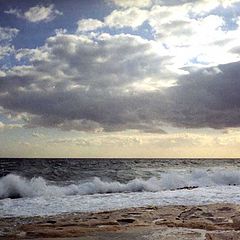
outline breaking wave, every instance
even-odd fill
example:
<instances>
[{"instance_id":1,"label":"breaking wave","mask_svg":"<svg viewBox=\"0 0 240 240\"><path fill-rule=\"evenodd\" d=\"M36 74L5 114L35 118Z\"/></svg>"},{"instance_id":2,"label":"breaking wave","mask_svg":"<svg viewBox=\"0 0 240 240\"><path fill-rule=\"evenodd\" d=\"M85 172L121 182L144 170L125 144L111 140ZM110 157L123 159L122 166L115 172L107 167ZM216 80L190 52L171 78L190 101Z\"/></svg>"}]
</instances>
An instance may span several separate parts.
<instances>
[{"instance_id":1,"label":"breaking wave","mask_svg":"<svg viewBox=\"0 0 240 240\"><path fill-rule=\"evenodd\" d=\"M26 197L49 196L79 195L102 194L110 193L149 192L155 192L169 190L177 190L187 188L217 186L236 185L240 185L240 171L223 170L211 172L200 170L182 174L175 172L166 173L162 174L160 179L154 177L147 180L139 179L137 178L126 183L114 182L107 182L97 178L85 182L72 184L65 186L59 186L51 184L41 177L29 179L13 174L9 174L1 178L0 179L0 199L9 198L22 198Z\"/></svg>"}]
</instances>

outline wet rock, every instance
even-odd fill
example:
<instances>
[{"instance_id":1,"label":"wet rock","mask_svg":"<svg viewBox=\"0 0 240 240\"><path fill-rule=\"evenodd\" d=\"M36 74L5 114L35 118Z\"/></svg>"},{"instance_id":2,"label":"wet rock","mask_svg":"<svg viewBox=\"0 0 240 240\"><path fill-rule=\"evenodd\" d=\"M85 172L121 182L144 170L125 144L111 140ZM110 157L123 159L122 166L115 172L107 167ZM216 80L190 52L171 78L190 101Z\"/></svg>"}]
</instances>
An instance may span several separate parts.
<instances>
[{"instance_id":1,"label":"wet rock","mask_svg":"<svg viewBox=\"0 0 240 240\"><path fill-rule=\"evenodd\" d=\"M57 222L54 220L49 220L45 223L54 224Z\"/></svg>"},{"instance_id":2,"label":"wet rock","mask_svg":"<svg viewBox=\"0 0 240 240\"><path fill-rule=\"evenodd\" d=\"M234 231L230 232L220 232L206 233L205 238L206 236L206 240L239 240L240 238L240 233L236 232L232 232Z\"/></svg>"},{"instance_id":3,"label":"wet rock","mask_svg":"<svg viewBox=\"0 0 240 240\"><path fill-rule=\"evenodd\" d=\"M224 207L216 209L219 211L226 212L233 210L232 208L224 206Z\"/></svg>"},{"instance_id":4,"label":"wet rock","mask_svg":"<svg viewBox=\"0 0 240 240\"><path fill-rule=\"evenodd\" d=\"M240 230L240 216L234 216L233 218L232 216L233 226L235 230Z\"/></svg>"},{"instance_id":5,"label":"wet rock","mask_svg":"<svg viewBox=\"0 0 240 240\"><path fill-rule=\"evenodd\" d=\"M204 211L200 208L194 207L189 210L182 212L179 216L179 218L184 219L194 216L197 216L195 215L197 212L201 212Z\"/></svg>"},{"instance_id":6,"label":"wet rock","mask_svg":"<svg viewBox=\"0 0 240 240\"><path fill-rule=\"evenodd\" d=\"M130 224L136 221L135 219L125 218L123 219L118 219L117 222L122 225Z\"/></svg>"},{"instance_id":7,"label":"wet rock","mask_svg":"<svg viewBox=\"0 0 240 240\"><path fill-rule=\"evenodd\" d=\"M201 215L205 217L213 217L214 216L213 213L207 212L203 212Z\"/></svg>"},{"instance_id":8,"label":"wet rock","mask_svg":"<svg viewBox=\"0 0 240 240\"><path fill-rule=\"evenodd\" d=\"M240 205L228 204L211 204L203 206L174 206L148 207L124 209L106 212L90 213L78 213L64 214L57 216L51 216L16 218L0 218L0 239L21 239L36 238L40 239L47 238L65 238L78 237L79 240L100 240L99 236L101 232L107 238L101 238L104 240L118 240L120 239L143 240L149 239L154 240L182 240L196 240L201 239L214 240L219 239L240 240L239 232L240 228ZM145 229L146 235L145 238L140 234L141 229ZM25 232L26 236L21 237L18 233ZM115 238L108 238L114 231ZM127 237L120 238L120 231ZM97 238L90 238L95 234ZM131 238L132 234L136 237ZM130 235L129 231L133 231Z\"/></svg>"},{"instance_id":9,"label":"wet rock","mask_svg":"<svg viewBox=\"0 0 240 240\"><path fill-rule=\"evenodd\" d=\"M16 235L17 237L22 238L26 237L26 232L22 231L17 234Z\"/></svg>"},{"instance_id":10,"label":"wet rock","mask_svg":"<svg viewBox=\"0 0 240 240\"><path fill-rule=\"evenodd\" d=\"M111 222L99 222L95 224L92 224L92 226L112 226L119 225L119 223L114 221L109 221Z\"/></svg>"},{"instance_id":11,"label":"wet rock","mask_svg":"<svg viewBox=\"0 0 240 240\"><path fill-rule=\"evenodd\" d=\"M157 219L153 221L154 224L159 225L165 224L164 223L168 220L164 219Z\"/></svg>"},{"instance_id":12,"label":"wet rock","mask_svg":"<svg viewBox=\"0 0 240 240\"><path fill-rule=\"evenodd\" d=\"M127 213L130 215L139 216L143 214L140 212L131 212Z\"/></svg>"}]
</instances>

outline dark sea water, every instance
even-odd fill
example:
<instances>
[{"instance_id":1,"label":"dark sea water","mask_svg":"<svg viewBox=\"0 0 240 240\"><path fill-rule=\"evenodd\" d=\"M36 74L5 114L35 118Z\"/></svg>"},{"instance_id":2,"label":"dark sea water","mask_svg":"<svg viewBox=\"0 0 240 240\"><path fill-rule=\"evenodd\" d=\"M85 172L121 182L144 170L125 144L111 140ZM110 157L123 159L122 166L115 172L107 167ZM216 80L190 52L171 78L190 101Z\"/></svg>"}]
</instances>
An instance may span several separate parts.
<instances>
[{"instance_id":1,"label":"dark sea water","mask_svg":"<svg viewBox=\"0 0 240 240\"><path fill-rule=\"evenodd\" d=\"M229 202L240 203L240 159L0 159L0 216L45 215L57 214L62 212L89 211L95 211L151 205L186 204L200 204L218 202Z\"/></svg>"},{"instance_id":2,"label":"dark sea water","mask_svg":"<svg viewBox=\"0 0 240 240\"><path fill-rule=\"evenodd\" d=\"M122 159L117 159L0 159L0 178L11 173L29 178L38 177L42 177L47 180L59 182L82 180L94 177L98 177L102 179L123 182L127 182L136 178L141 178L146 179L152 177L158 177L161 173L169 170L170 169L181 169L190 168L194 169L196 168L229 167L240 168L240 159L132 159Z\"/></svg>"}]
</instances>

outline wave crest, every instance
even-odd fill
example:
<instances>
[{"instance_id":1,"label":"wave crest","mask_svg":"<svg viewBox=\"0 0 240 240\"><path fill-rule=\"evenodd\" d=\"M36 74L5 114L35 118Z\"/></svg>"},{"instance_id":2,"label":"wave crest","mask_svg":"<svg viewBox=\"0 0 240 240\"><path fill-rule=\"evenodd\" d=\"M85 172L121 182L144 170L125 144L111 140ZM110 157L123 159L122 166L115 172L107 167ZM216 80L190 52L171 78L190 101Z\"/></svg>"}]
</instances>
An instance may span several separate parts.
<instances>
[{"instance_id":1,"label":"wave crest","mask_svg":"<svg viewBox=\"0 0 240 240\"><path fill-rule=\"evenodd\" d=\"M137 179L132 180L126 183L114 182L109 182L103 181L97 177L86 182L81 183L71 184L64 186L51 185L44 179L40 177L29 179L17 175L11 174L0 178L0 199L9 198L34 197L41 196L53 196L76 195L102 194L109 193L138 192L154 192L166 190L174 190L186 188L197 187L223 186L226 185L240 185L240 171L222 170L211 172L203 170L196 170L189 173L181 174L177 172L163 173L160 179L154 177L147 180Z\"/></svg>"}]
</instances>

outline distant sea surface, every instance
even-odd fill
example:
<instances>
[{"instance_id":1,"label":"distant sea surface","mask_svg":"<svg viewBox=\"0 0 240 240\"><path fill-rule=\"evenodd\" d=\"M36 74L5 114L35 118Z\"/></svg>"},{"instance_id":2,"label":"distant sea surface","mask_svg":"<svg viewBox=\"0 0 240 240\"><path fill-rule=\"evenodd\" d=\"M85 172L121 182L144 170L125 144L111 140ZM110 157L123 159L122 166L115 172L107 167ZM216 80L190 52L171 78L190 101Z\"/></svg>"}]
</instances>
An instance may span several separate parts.
<instances>
[{"instance_id":1,"label":"distant sea surface","mask_svg":"<svg viewBox=\"0 0 240 240\"><path fill-rule=\"evenodd\" d=\"M0 217L19 216L52 215L67 212L77 212L96 211L153 205L186 204L204 204L222 202L240 203L240 159L0 159Z\"/></svg>"}]
</instances>

